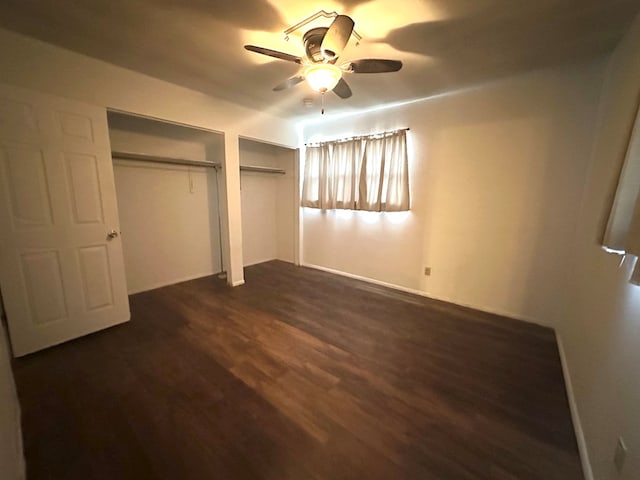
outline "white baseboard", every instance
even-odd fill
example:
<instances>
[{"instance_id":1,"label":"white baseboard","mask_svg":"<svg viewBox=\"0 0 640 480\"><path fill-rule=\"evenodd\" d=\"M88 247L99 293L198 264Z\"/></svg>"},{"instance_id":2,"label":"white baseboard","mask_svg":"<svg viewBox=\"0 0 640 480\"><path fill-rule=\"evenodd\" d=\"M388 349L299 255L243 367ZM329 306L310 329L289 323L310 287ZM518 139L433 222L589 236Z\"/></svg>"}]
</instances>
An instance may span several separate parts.
<instances>
[{"instance_id":1,"label":"white baseboard","mask_svg":"<svg viewBox=\"0 0 640 480\"><path fill-rule=\"evenodd\" d=\"M168 280L149 285L136 289L128 291L128 295L131 295L144 292L187 281L205 277L218 274L222 272L205 272L187 276Z\"/></svg>"},{"instance_id":2,"label":"white baseboard","mask_svg":"<svg viewBox=\"0 0 640 480\"><path fill-rule=\"evenodd\" d=\"M573 424L585 480L594 480L593 472L591 466L586 441L582 427L573 389L568 365L562 340L559 334L556 331L556 337L562 368L566 390L568 400Z\"/></svg>"},{"instance_id":3,"label":"white baseboard","mask_svg":"<svg viewBox=\"0 0 640 480\"><path fill-rule=\"evenodd\" d=\"M256 265L263 263L270 262L268 261L278 260L278 258L274 257L273 258L259 259L261 260L252 261L243 265L244 268Z\"/></svg>"},{"instance_id":4,"label":"white baseboard","mask_svg":"<svg viewBox=\"0 0 640 480\"><path fill-rule=\"evenodd\" d=\"M234 287L240 286L245 284L245 280L243 278L242 280L238 280L234 282L232 282L231 286Z\"/></svg>"},{"instance_id":5,"label":"white baseboard","mask_svg":"<svg viewBox=\"0 0 640 480\"><path fill-rule=\"evenodd\" d=\"M280 261L288 263L295 264L294 260L277 257L272 257L274 258L270 258L249 262L251 263L244 264L243 267L248 267L265 263L273 261Z\"/></svg>"},{"instance_id":6,"label":"white baseboard","mask_svg":"<svg viewBox=\"0 0 640 480\"><path fill-rule=\"evenodd\" d=\"M354 274L337 270L322 266L305 263L301 263L301 266L323 271L345 277L363 281L374 284L422 296L427 296L424 292L414 289L390 283Z\"/></svg>"},{"instance_id":7,"label":"white baseboard","mask_svg":"<svg viewBox=\"0 0 640 480\"><path fill-rule=\"evenodd\" d=\"M397 290L413 294L432 299L454 304L464 307L470 308L487 313L510 318L537 325L553 329L553 325L516 313L493 308L481 305L467 304L450 298L435 296L423 291L366 277L321 266L312 264L303 263L301 266L315 269L338 275Z\"/></svg>"},{"instance_id":8,"label":"white baseboard","mask_svg":"<svg viewBox=\"0 0 640 480\"><path fill-rule=\"evenodd\" d=\"M555 329L554 328L553 324L518 313L486 306L466 303L447 297L436 296L428 294L425 294L426 297L446 302L469 308L483 312L513 319L547 328Z\"/></svg>"}]
</instances>

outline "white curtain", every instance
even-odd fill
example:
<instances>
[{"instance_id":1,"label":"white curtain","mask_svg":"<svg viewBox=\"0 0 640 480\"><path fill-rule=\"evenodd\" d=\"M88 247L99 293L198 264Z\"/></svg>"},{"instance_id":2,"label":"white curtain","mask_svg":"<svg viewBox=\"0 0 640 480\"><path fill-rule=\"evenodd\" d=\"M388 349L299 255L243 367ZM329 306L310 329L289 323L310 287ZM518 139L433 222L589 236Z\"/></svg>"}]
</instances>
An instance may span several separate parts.
<instances>
[{"instance_id":1,"label":"white curtain","mask_svg":"<svg viewBox=\"0 0 640 480\"><path fill-rule=\"evenodd\" d=\"M406 130L378 136L325 143L307 148L301 206L325 209L345 209L379 211L396 211L409 210L410 202L409 195L408 162L406 143Z\"/></svg>"},{"instance_id":2,"label":"white curtain","mask_svg":"<svg viewBox=\"0 0 640 480\"><path fill-rule=\"evenodd\" d=\"M329 187L327 202L321 208L330 209L356 209L358 197L358 173L360 170L362 162L362 141L350 141L346 142L340 142L331 144L331 169L328 173L327 178L327 183Z\"/></svg>"},{"instance_id":3,"label":"white curtain","mask_svg":"<svg viewBox=\"0 0 640 480\"><path fill-rule=\"evenodd\" d=\"M623 168L619 180L616 194L602 244L608 249L640 257L640 109L639 107L631 133ZM640 284L640 262L638 260L631 281L636 284Z\"/></svg>"},{"instance_id":4,"label":"white curtain","mask_svg":"<svg viewBox=\"0 0 640 480\"><path fill-rule=\"evenodd\" d=\"M304 207L323 208L321 205L324 192L326 191L326 185L320 180L326 177L325 171L328 167L329 155L329 146L325 144L306 148L306 155L304 176L301 205Z\"/></svg>"},{"instance_id":5,"label":"white curtain","mask_svg":"<svg viewBox=\"0 0 640 480\"><path fill-rule=\"evenodd\" d=\"M408 163L406 143L406 131L403 130L377 138L367 139L360 177L359 209L373 211L403 211L409 209L409 194Z\"/></svg>"}]
</instances>

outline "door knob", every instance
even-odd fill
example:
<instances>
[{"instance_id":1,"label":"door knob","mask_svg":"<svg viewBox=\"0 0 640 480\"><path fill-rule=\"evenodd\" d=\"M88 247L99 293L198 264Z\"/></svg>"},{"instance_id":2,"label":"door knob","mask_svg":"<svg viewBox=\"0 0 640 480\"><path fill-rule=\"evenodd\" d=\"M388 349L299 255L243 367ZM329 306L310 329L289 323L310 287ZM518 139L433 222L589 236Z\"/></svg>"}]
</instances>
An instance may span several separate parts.
<instances>
[{"instance_id":1,"label":"door knob","mask_svg":"<svg viewBox=\"0 0 640 480\"><path fill-rule=\"evenodd\" d=\"M118 233L116 230L112 229L112 230L108 232L107 237L110 240L115 238L118 237Z\"/></svg>"}]
</instances>

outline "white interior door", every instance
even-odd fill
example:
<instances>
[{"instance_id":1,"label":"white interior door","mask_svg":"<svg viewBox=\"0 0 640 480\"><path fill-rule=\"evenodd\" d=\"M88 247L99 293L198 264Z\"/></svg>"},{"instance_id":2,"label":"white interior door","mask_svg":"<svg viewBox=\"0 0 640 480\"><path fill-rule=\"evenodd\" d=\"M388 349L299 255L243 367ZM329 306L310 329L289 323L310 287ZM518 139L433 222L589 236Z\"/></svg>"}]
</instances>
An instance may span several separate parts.
<instances>
[{"instance_id":1,"label":"white interior door","mask_svg":"<svg viewBox=\"0 0 640 480\"><path fill-rule=\"evenodd\" d=\"M19 356L126 321L130 318L122 250L119 231L116 197L105 109L17 88L0 85L0 282L14 354ZM111 229L117 233L109 236Z\"/></svg>"}]
</instances>

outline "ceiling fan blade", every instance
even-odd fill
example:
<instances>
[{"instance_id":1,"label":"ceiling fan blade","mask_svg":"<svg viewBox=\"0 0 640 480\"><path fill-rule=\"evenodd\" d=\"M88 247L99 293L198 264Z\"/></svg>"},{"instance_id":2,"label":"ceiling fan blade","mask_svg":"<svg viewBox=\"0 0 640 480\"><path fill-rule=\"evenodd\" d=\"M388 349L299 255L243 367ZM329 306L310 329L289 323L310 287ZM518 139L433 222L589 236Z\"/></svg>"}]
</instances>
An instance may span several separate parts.
<instances>
[{"instance_id":1,"label":"ceiling fan blade","mask_svg":"<svg viewBox=\"0 0 640 480\"><path fill-rule=\"evenodd\" d=\"M269 49L262 47L251 45L245 45L244 48L249 51L273 57L283 60L301 64L301 58L290 54Z\"/></svg>"},{"instance_id":2,"label":"ceiling fan blade","mask_svg":"<svg viewBox=\"0 0 640 480\"><path fill-rule=\"evenodd\" d=\"M332 91L341 98L344 99L348 98L352 96L352 92L351 89L347 83L342 77Z\"/></svg>"},{"instance_id":3,"label":"ceiling fan blade","mask_svg":"<svg viewBox=\"0 0 640 480\"><path fill-rule=\"evenodd\" d=\"M347 69L353 73L376 73L395 72L400 70L403 66L402 61L381 59L361 59L359 60L355 60L347 63Z\"/></svg>"},{"instance_id":4,"label":"ceiling fan blade","mask_svg":"<svg viewBox=\"0 0 640 480\"><path fill-rule=\"evenodd\" d=\"M321 51L325 59L332 60L340 56L344 48L347 44L354 28L354 21L349 17L345 15L338 15L333 22L326 33L322 41L321 47Z\"/></svg>"},{"instance_id":5,"label":"ceiling fan blade","mask_svg":"<svg viewBox=\"0 0 640 480\"><path fill-rule=\"evenodd\" d=\"M279 91L287 89L292 87L304 81L305 77L302 75L297 75L286 80L277 85L273 88L273 91Z\"/></svg>"}]
</instances>

